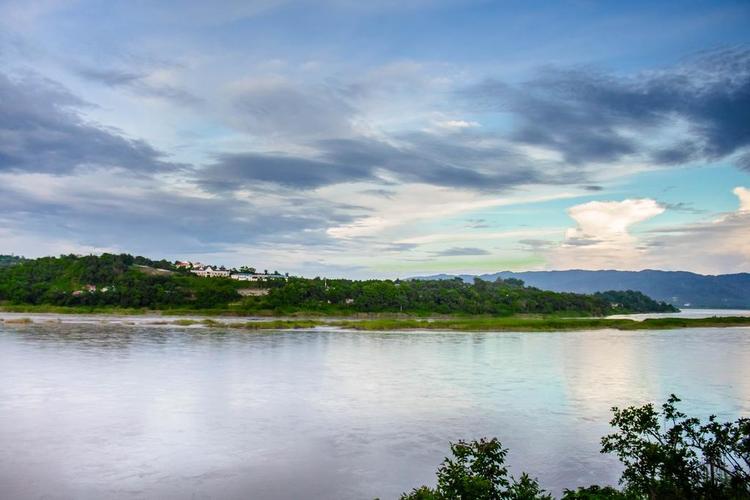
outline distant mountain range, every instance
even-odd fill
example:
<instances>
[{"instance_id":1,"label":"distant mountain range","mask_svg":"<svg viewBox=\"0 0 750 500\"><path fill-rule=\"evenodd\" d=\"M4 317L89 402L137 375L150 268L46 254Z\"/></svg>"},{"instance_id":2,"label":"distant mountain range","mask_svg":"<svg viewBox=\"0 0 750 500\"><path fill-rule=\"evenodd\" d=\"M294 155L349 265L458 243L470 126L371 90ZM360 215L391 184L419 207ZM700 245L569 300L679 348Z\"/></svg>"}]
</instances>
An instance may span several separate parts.
<instances>
[{"instance_id":1,"label":"distant mountain range","mask_svg":"<svg viewBox=\"0 0 750 500\"><path fill-rule=\"evenodd\" d=\"M604 270L598 271L576 270L556 271L503 272L479 275L482 280L494 281L498 278L506 279L511 278L522 279L527 285L546 290L585 293L610 290L637 290L654 299L672 304L678 307L717 308L750 308L750 273L744 273L721 275L703 275L689 272L648 270L640 271L624 271ZM413 278L421 280L461 278L465 281L474 281L475 275L452 275L440 274Z\"/></svg>"}]
</instances>

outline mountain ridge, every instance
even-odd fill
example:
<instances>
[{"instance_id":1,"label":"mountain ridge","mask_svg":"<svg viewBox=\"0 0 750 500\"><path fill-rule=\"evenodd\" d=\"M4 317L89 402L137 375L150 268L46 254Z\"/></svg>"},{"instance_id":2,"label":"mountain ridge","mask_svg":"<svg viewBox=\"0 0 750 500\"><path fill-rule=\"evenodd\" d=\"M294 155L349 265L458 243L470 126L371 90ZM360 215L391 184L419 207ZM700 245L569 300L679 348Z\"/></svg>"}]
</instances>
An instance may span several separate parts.
<instances>
[{"instance_id":1,"label":"mountain ridge","mask_svg":"<svg viewBox=\"0 0 750 500\"><path fill-rule=\"evenodd\" d=\"M632 290L639 291L657 300L664 301L679 307L730 308L750 308L750 272L713 275L707 275L686 271L667 271L651 269L636 271L571 269L567 270L514 272L506 271L476 275L464 274L456 275L442 274L427 276L419 276L412 279L449 279L460 278L465 281L472 281L477 277L486 281L513 278L523 280L527 285L546 290L562 292L587 293L609 290Z\"/></svg>"}]
</instances>

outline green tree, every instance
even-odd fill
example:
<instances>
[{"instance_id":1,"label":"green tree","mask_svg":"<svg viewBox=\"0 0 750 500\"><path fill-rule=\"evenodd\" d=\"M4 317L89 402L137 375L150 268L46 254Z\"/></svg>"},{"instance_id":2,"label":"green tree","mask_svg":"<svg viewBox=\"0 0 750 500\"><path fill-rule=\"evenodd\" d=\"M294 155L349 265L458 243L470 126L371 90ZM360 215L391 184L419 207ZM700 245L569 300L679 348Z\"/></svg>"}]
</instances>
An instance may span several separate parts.
<instances>
[{"instance_id":1,"label":"green tree","mask_svg":"<svg viewBox=\"0 0 750 500\"><path fill-rule=\"evenodd\" d=\"M437 486L433 490L425 485L401 496L403 500L544 500L553 498L541 489L537 481L523 473L518 481L509 476L505 461L507 451L497 439L488 440L484 439L469 442L461 441L451 444L452 457L446 458L437 471Z\"/></svg>"},{"instance_id":2,"label":"green tree","mask_svg":"<svg viewBox=\"0 0 750 500\"><path fill-rule=\"evenodd\" d=\"M602 453L614 453L625 466L621 480L627 491L645 498L689 499L750 498L750 419L740 418L734 422L718 423L715 416L710 417L708 423L703 424L696 418L689 418L675 407L680 398L672 395L658 412L651 404L623 409L613 408L614 416L610 424L619 430L602 438Z\"/></svg>"},{"instance_id":3,"label":"green tree","mask_svg":"<svg viewBox=\"0 0 750 500\"><path fill-rule=\"evenodd\" d=\"M617 431L602 438L602 453L614 453L624 465L621 481L624 489L595 485L564 491L562 500L750 500L750 418L741 418L731 422L719 423L713 415L704 423L679 411L675 406L680 400L673 394L658 411L651 403L640 407L614 408L611 424ZM540 486L537 480L523 473L518 480L509 477L505 462L507 452L497 439L451 443L452 457L445 459L437 471L437 487L423 486L402 495L401 500L497 500L531 500L552 498Z\"/></svg>"}]
</instances>

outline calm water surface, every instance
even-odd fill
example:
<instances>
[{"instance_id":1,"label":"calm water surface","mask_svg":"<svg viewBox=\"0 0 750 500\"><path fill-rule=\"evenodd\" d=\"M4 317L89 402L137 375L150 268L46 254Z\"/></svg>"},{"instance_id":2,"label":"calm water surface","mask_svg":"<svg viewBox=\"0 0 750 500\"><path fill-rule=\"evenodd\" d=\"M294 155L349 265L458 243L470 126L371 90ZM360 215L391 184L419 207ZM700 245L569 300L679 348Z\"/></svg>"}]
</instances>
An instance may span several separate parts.
<instances>
[{"instance_id":1,"label":"calm water surface","mask_svg":"<svg viewBox=\"0 0 750 500\"><path fill-rule=\"evenodd\" d=\"M683 397L686 410L702 415L716 413L725 418L750 414L750 328L702 329L645 332L489 333L350 333L326 331L258 333L165 327L78 325L0 325L0 489L2 498L191 498L350 499L395 498L410 487L433 482L435 468L445 455L450 440L498 436L508 448L513 471L529 470L556 494L565 486L616 481L620 471L615 460L598 454L600 437L608 431L609 407L664 400L671 391Z\"/></svg>"}]
</instances>

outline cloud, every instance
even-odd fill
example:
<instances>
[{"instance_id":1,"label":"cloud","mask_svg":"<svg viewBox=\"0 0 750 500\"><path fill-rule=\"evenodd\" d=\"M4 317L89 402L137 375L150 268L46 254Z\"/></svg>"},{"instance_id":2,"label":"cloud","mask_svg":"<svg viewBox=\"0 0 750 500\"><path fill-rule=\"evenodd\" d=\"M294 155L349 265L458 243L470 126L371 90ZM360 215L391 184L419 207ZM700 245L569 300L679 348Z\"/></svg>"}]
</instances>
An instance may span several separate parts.
<instances>
[{"instance_id":1,"label":"cloud","mask_svg":"<svg viewBox=\"0 0 750 500\"><path fill-rule=\"evenodd\" d=\"M531 239L522 239L517 242L522 246L522 249L531 251L536 252L543 250L547 250L553 247L554 242L549 240L541 239L529 238Z\"/></svg>"},{"instance_id":2,"label":"cloud","mask_svg":"<svg viewBox=\"0 0 750 500\"><path fill-rule=\"evenodd\" d=\"M664 207L652 199L628 199L620 201L594 201L574 206L568 209L568 214L576 223L576 228L567 229L563 243L549 253L552 268L576 268L580 267L589 269L620 268L625 265L631 265L635 262L642 262L644 251L638 246L638 241L630 232L631 226L652 218L664 212Z\"/></svg>"},{"instance_id":3,"label":"cloud","mask_svg":"<svg viewBox=\"0 0 750 500\"><path fill-rule=\"evenodd\" d=\"M435 126L439 128L451 131L461 130L465 129L478 127L482 125L475 121L457 120L441 120L435 122Z\"/></svg>"},{"instance_id":4,"label":"cloud","mask_svg":"<svg viewBox=\"0 0 750 500\"><path fill-rule=\"evenodd\" d=\"M666 268L677 269L695 269L707 273L733 273L746 271L750 266L750 200L750 190L745 187L736 187L733 191L738 198L739 206L735 212L723 214L709 221L690 224L678 227L660 228L650 231L646 243L652 247L652 258L657 258L659 263Z\"/></svg>"},{"instance_id":5,"label":"cloud","mask_svg":"<svg viewBox=\"0 0 750 500\"><path fill-rule=\"evenodd\" d=\"M324 230L332 223L345 223L352 220L349 209L332 202L292 199L276 203L267 197L258 196L253 200L224 197L203 197L141 177L132 177L108 170L99 170L71 175L0 173L0 227L16 236L4 241L5 249L28 255L38 255L33 247L18 247L43 235L50 240L64 241L87 248L119 248L129 251L174 256L186 253L209 253L227 251L238 246L285 244L301 244L311 248L327 244L330 240Z\"/></svg>"},{"instance_id":6,"label":"cloud","mask_svg":"<svg viewBox=\"0 0 750 500\"><path fill-rule=\"evenodd\" d=\"M231 191L251 187L260 183L272 183L292 188L311 189L322 186L372 178L373 172L370 166L364 165L336 163L322 160L314 160L277 154L236 153L219 155L216 163L198 173L201 184L213 191Z\"/></svg>"},{"instance_id":7,"label":"cloud","mask_svg":"<svg viewBox=\"0 0 750 500\"><path fill-rule=\"evenodd\" d=\"M166 160L164 155L144 141L125 138L116 131L84 120L79 112L89 105L52 81L31 77L22 80L12 79L0 73L0 171L68 173L76 169L95 166L121 168L133 172L153 173L174 170L180 166Z\"/></svg>"},{"instance_id":8,"label":"cloud","mask_svg":"<svg viewBox=\"0 0 750 500\"><path fill-rule=\"evenodd\" d=\"M737 187L732 191L739 199L740 205L739 212L745 212L750 211L750 189L743 187Z\"/></svg>"},{"instance_id":9,"label":"cloud","mask_svg":"<svg viewBox=\"0 0 750 500\"><path fill-rule=\"evenodd\" d=\"M606 202L594 201L571 207L568 211L569 216L578 224L576 228L568 230L566 234L566 240L590 240L598 242L618 241L629 236L628 231L630 226L651 218L662 213L665 209L653 199L628 199L621 201L612 201Z\"/></svg>"},{"instance_id":10,"label":"cloud","mask_svg":"<svg viewBox=\"0 0 750 500\"><path fill-rule=\"evenodd\" d=\"M140 69L81 65L75 70L78 75L88 80L96 82L112 88L123 88L137 95L167 100L181 105L194 106L203 103L202 99L184 89L163 80L170 75L173 64L166 64L162 61L159 67L154 68ZM138 66L143 65L143 61L139 61L134 65ZM138 58L130 57L131 61Z\"/></svg>"},{"instance_id":11,"label":"cloud","mask_svg":"<svg viewBox=\"0 0 750 500\"><path fill-rule=\"evenodd\" d=\"M629 230L636 224L662 213L665 207L652 200L646 199L617 202L593 202L575 206L568 211L578 226L568 230L562 244L547 249L548 267L556 269L580 268L591 269L601 269L605 268L639 270L649 268L680 270L688 269L705 273L733 273L745 271L750 265L750 198L750 190L744 187L737 187L732 191L738 196L739 206L736 211L719 215L710 220L675 226L657 227L636 236Z\"/></svg>"},{"instance_id":12,"label":"cloud","mask_svg":"<svg viewBox=\"0 0 750 500\"><path fill-rule=\"evenodd\" d=\"M241 153L218 155L216 162L198 173L200 179L210 187L223 190L245 186L258 182L268 182L290 187L310 189L329 185L367 180L386 184L388 178L404 183L418 183L481 190L505 190L528 184L560 182L551 172L545 172L507 151L501 144L484 144L478 139L475 144L472 138L447 142L429 134L420 133L398 137L393 143L366 138L320 140L311 145L317 152L311 157L293 156L276 153Z\"/></svg>"},{"instance_id":13,"label":"cloud","mask_svg":"<svg viewBox=\"0 0 750 500\"><path fill-rule=\"evenodd\" d=\"M619 76L588 69L544 69L537 77L518 86L490 80L470 89L465 95L481 109L512 114L519 125L511 134L513 140L561 153L569 164L607 164L629 159L638 159L661 165L717 160L741 152L750 146L750 129L746 126L750 121L750 49L734 48L705 53L686 64L661 71L644 72L630 77Z\"/></svg>"},{"instance_id":14,"label":"cloud","mask_svg":"<svg viewBox=\"0 0 750 500\"><path fill-rule=\"evenodd\" d=\"M464 223L464 228L473 229L485 229L491 227L485 219L467 219L465 225Z\"/></svg>"},{"instance_id":15,"label":"cloud","mask_svg":"<svg viewBox=\"0 0 750 500\"><path fill-rule=\"evenodd\" d=\"M452 247L441 251L433 252L433 255L438 256L470 256L491 255L488 251L483 249L472 247Z\"/></svg>"},{"instance_id":16,"label":"cloud","mask_svg":"<svg viewBox=\"0 0 750 500\"><path fill-rule=\"evenodd\" d=\"M300 85L280 76L250 78L234 83L227 88L230 95L226 105L226 116L233 127L266 137L280 137L309 140L314 138L345 137L352 135L352 123L357 113L353 103L345 91L330 84Z\"/></svg>"},{"instance_id":17,"label":"cloud","mask_svg":"<svg viewBox=\"0 0 750 500\"><path fill-rule=\"evenodd\" d=\"M708 212L703 209L698 209L694 207L692 203L683 202L671 203L663 202L659 202L663 207L668 210L692 214L702 214Z\"/></svg>"}]
</instances>

